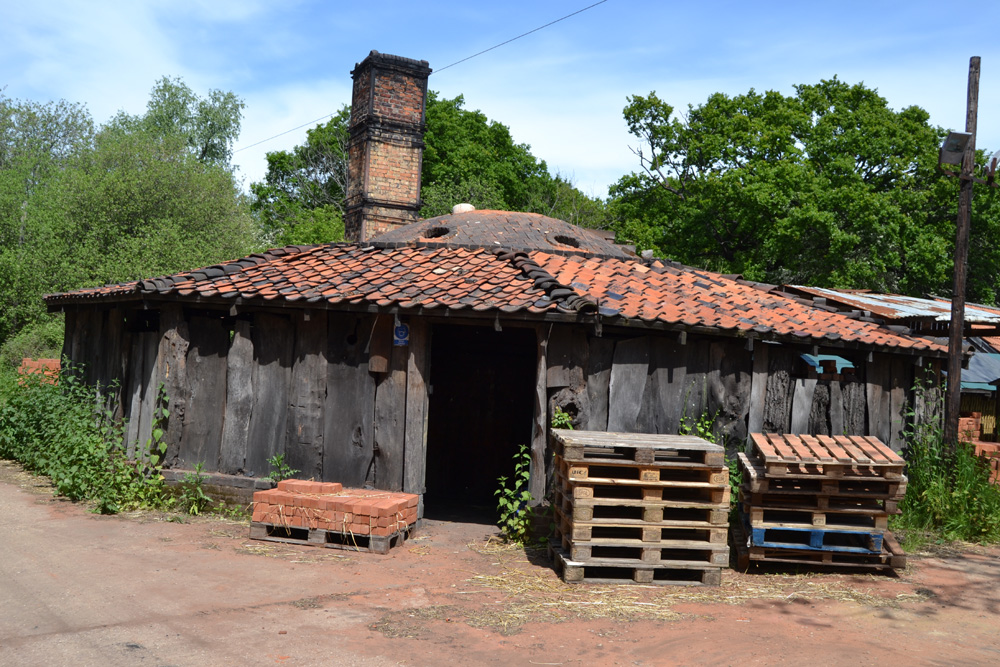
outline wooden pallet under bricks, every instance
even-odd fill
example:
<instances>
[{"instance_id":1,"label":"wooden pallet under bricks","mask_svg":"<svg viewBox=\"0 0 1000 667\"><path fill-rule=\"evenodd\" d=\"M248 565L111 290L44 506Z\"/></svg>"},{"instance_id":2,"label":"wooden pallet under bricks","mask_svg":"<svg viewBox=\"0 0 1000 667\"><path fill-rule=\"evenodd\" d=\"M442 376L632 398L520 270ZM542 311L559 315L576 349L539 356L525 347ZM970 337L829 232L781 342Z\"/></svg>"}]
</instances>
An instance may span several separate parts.
<instances>
[{"instance_id":1,"label":"wooden pallet under bricks","mask_svg":"<svg viewBox=\"0 0 1000 667\"><path fill-rule=\"evenodd\" d=\"M556 538L550 542L550 553L565 582L600 583L625 582L672 585L718 585L729 561L728 520L730 489L723 449L696 437L552 430L555 476L553 505L556 523Z\"/></svg>"},{"instance_id":2,"label":"wooden pallet under bricks","mask_svg":"<svg viewBox=\"0 0 1000 667\"><path fill-rule=\"evenodd\" d=\"M875 438L855 436L808 436L751 434L749 453L740 453L738 460L743 482L740 489L739 520L733 529L734 545L741 568L754 563L793 563L799 565L856 567L887 571L906 563L898 544L887 533L889 515L896 513L906 487L903 459Z\"/></svg>"},{"instance_id":3,"label":"wooden pallet under bricks","mask_svg":"<svg viewBox=\"0 0 1000 667\"><path fill-rule=\"evenodd\" d=\"M250 539L383 553L403 542L413 532L417 517L418 495L361 489L343 489L340 484L315 482L300 480L282 480L276 488L255 493Z\"/></svg>"}]
</instances>

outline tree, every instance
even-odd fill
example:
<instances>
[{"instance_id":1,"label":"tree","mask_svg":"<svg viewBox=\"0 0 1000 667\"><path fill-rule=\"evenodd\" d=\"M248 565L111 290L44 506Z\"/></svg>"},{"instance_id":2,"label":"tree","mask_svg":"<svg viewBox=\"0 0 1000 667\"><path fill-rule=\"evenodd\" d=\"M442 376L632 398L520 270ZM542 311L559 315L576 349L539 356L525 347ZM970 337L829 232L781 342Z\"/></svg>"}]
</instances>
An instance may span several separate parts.
<instances>
[{"instance_id":1,"label":"tree","mask_svg":"<svg viewBox=\"0 0 1000 667\"><path fill-rule=\"evenodd\" d=\"M612 189L616 230L642 247L651 248L682 262L762 281L921 294L950 292L951 258L957 201L954 184L937 171L937 150L945 131L929 124L927 113L916 106L894 112L877 92L861 84L849 85L835 78L815 85L799 85L794 96L752 91L733 97L715 94L681 118L655 94L631 97L624 113L630 132L644 142L636 151L643 171L625 176ZM992 302L998 287L994 272L976 284L975 298ZM980 234L998 227L980 216Z\"/></svg>"},{"instance_id":2,"label":"tree","mask_svg":"<svg viewBox=\"0 0 1000 667\"><path fill-rule=\"evenodd\" d=\"M131 116L122 112L110 124L134 132L141 129L161 137L176 136L181 138L192 155L199 161L229 167L233 143L239 137L244 101L233 93L214 89L210 90L207 98L198 97L180 78L165 77L158 80L152 90L146 113L141 116Z\"/></svg>"},{"instance_id":3,"label":"tree","mask_svg":"<svg viewBox=\"0 0 1000 667\"><path fill-rule=\"evenodd\" d=\"M347 148L349 109L346 105L328 121L308 131L305 143L290 150L267 153L268 167L264 182L252 183L253 208L260 216L268 241L278 244L302 244L332 242L344 239L343 221L347 184Z\"/></svg>"},{"instance_id":4,"label":"tree","mask_svg":"<svg viewBox=\"0 0 1000 667\"><path fill-rule=\"evenodd\" d=\"M479 208L538 212L596 228L607 222L603 201L581 194L564 177L550 175L546 165L531 154L529 145L515 143L508 128L478 112L464 109L464 98L442 99L432 91L428 94L421 180L422 217L448 214L456 203L468 202ZM269 239L277 244L330 242L344 238L342 221L347 180L347 143L350 109L345 106L329 121L309 131L305 143L290 150L268 153L268 170L263 181L251 185L254 210L258 212Z\"/></svg>"},{"instance_id":5,"label":"tree","mask_svg":"<svg viewBox=\"0 0 1000 667\"><path fill-rule=\"evenodd\" d=\"M82 106L62 102L45 104L14 102L0 96L0 342L17 339L18 349L33 349L37 338L50 348L51 318L46 314L42 296L47 293L180 271L248 254L259 246L259 231L226 160L242 105L212 103L235 98L215 90L209 101L195 99L194 110L214 117L210 122L175 113L176 125L165 122L166 100L184 99L184 87L165 78L154 92L148 115L133 117L121 113L95 132L90 116Z\"/></svg>"}]
</instances>

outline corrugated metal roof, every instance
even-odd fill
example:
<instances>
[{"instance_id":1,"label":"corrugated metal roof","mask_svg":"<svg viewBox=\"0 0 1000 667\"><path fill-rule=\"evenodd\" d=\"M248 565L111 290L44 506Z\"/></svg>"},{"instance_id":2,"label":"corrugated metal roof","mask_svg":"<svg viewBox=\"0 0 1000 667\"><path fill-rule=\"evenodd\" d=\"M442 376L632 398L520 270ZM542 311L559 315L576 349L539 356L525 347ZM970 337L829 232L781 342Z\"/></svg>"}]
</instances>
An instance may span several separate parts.
<instances>
[{"instance_id":1,"label":"corrugated metal roof","mask_svg":"<svg viewBox=\"0 0 1000 667\"><path fill-rule=\"evenodd\" d=\"M951 306L949 301L940 299L925 299L900 295L850 291L794 285L788 285L791 289L856 309L869 312L878 317L894 320L921 319L931 319L941 322L948 322L951 318ZM973 304L967 303L965 309L965 322L972 324L989 324L1000 325L1000 311Z\"/></svg>"}]
</instances>

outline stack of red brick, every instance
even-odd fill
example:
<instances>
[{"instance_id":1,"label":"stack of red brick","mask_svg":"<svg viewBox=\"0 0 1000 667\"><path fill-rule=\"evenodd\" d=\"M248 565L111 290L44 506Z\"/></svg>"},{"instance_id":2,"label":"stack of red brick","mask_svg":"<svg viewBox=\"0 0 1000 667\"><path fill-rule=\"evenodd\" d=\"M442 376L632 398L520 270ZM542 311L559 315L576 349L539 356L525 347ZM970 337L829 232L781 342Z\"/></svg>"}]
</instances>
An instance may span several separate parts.
<instances>
[{"instance_id":1,"label":"stack of red brick","mask_svg":"<svg viewBox=\"0 0 1000 667\"><path fill-rule=\"evenodd\" d=\"M963 413L960 418L958 427L959 437L962 441L970 442L974 448L975 455L984 459L991 468L991 481L996 484L1000 482L1000 443L981 441L982 433L981 413L977 412L971 413Z\"/></svg>"},{"instance_id":2,"label":"stack of red brick","mask_svg":"<svg viewBox=\"0 0 1000 667\"><path fill-rule=\"evenodd\" d=\"M274 489L254 493L253 522L293 528L330 531L358 535L389 536L404 530L416 522L418 496L413 494L357 489L343 489L342 484L294 480L284 480Z\"/></svg>"}]
</instances>

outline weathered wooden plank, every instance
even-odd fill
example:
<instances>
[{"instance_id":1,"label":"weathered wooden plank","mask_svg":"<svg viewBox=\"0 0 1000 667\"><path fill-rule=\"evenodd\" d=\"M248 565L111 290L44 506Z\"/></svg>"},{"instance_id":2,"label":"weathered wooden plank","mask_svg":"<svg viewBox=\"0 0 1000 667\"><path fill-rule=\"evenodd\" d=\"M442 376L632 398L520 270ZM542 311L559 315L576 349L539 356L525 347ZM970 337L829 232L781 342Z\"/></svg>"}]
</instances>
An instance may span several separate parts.
<instances>
[{"instance_id":1,"label":"weathered wooden plank","mask_svg":"<svg viewBox=\"0 0 1000 667\"><path fill-rule=\"evenodd\" d=\"M718 442L729 442L741 443L745 441L747 436L747 416L749 412L752 381L752 361L750 353L742 342L713 342L710 347L710 362L707 377L708 413L715 416L715 429Z\"/></svg>"},{"instance_id":2,"label":"weathered wooden plank","mask_svg":"<svg viewBox=\"0 0 1000 667\"><path fill-rule=\"evenodd\" d=\"M649 409L652 402L653 416L653 427L648 431L652 433L677 434L685 409L685 392L687 361L689 348L667 337L653 337L651 341L649 378L643 400L642 412ZM646 417L641 414L640 421L646 421Z\"/></svg>"},{"instance_id":3,"label":"weathered wooden plank","mask_svg":"<svg viewBox=\"0 0 1000 667\"><path fill-rule=\"evenodd\" d=\"M701 417L709 411L708 386L708 376L711 360L710 341L703 339L693 339L689 337L686 346L687 350L686 367L682 396L684 403L682 417L688 427L692 427Z\"/></svg>"},{"instance_id":4,"label":"weathered wooden plank","mask_svg":"<svg viewBox=\"0 0 1000 667\"><path fill-rule=\"evenodd\" d=\"M288 420L286 427L285 460L289 466L300 471L297 477L321 480L323 472L324 409L325 405L327 377L327 315L325 311L306 311L295 316L295 348L290 389L288 393Z\"/></svg>"},{"instance_id":5,"label":"weathered wooden plank","mask_svg":"<svg viewBox=\"0 0 1000 667\"><path fill-rule=\"evenodd\" d=\"M253 376L254 354L250 320L237 320L234 324L233 336L227 357L226 392L225 415L222 431L220 453L220 472L228 474L243 474L246 470L246 462L249 437L249 428L253 407Z\"/></svg>"},{"instance_id":6,"label":"weathered wooden plank","mask_svg":"<svg viewBox=\"0 0 1000 667\"><path fill-rule=\"evenodd\" d=\"M812 401L808 418L808 425L806 433L818 435L831 435L830 428L831 390L829 380L817 381L813 394Z\"/></svg>"},{"instance_id":7,"label":"weathered wooden plank","mask_svg":"<svg viewBox=\"0 0 1000 667\"><path fill-rule=\"evenodd\" d=\"M78 339L76 332L79 325L79 320L78 311L70 309L64 313L64 335L63 344L61 352L61 358L75 361L75 351L73 343Z\"/></svg>"},{"instance_id":8,"label":"weathered wooden plank","mask_svg":"<svg viewBox=\"0 0 1000 667\"><path fill-rule=\"evenodd\" d=\"M369 468L373 465L375 379L368 369L368 344L374 318L370 316L331 312L329 316L326 416L324 440L323 480L340 482L346 487L360 488L367 481Z\"/></svg>"},{"instance_id":9,"label":"weathered wooden plank","mask_svg":"<svg viewBox=\"0 0 1000 667\"><path fill-rule=\"evenodd\" d=\"M763 425L762 431L772 433L789 433L791 428L791 417L794 386L793 370L797 361L797 354L781 346L771 346L769 353L769 371L765 395Z\"/></svg>"},{"instance_id":10,"label":"weathered wooden plank","mask_svg":"<svg viewBox=\"0 0 1000 667\"><path fill-rule=\"evenodd\" d=\"M127 421L125 439L127 456L131 458L135 456L137 445L141 448L144 443L140 443L139 436L143 392L144 348L142 334L132 336L130 348L130 358L128 379L126 386L128 401L125 417Z\"/></svg>"},{"instance_id":11,"label":"weathered wooden plank","mask_svg":"<svg viewBox=\"0 0 1000 667\"><path fill-rule=\"evenodd\" d=\"M887 413L890 409L888 394L889 373L888 360L885 355L875 354L872 361L866 363L866 400L867 404L868 428L867 433L885 441L889 429L885 426L889 421Z\"/></svg>"},{"instance_id":12,"label":"weathered wooden plank","mask_svg":"<svg viewBox=\"0 0 1000 667\"><path fill-rule=\"evenodd\" d=\"M607 431L608 419L608 408L610 381L614 348L614 341L604 338L592 337L589 341L587 372L587 389L589 401L589 413L586 420L582 425L583 429L593 431Z\"/></svg>"},{"instance_id":13,"label":"weathered wooden plank","mask_svg":"<svg viewBox=\"0 0 1000 667\"><path fill-rule=\"evenodd\" d=\"M160 340L158 332L144 332L135 336L141 341L141 375L140 382L141 386L140 405L138 416L139 424L137 434L137 447L144 453L150 445L161 380L157 372L157 357ZM164 428L167 424L160 424L159 428ZM169 409L169 396L168 404L163 406Z\"/></svg>"},{"instance_id":14,"label":"weathered wooden plank","mask_svg":"<svg viewBox=\"0 0 1000 667\"><path fill-rule=\"evenodd\" d=\"M883 442L896 452L901 451L905 445L904 434L907 424L906 408L907 396L913 384L913 365L911 359L898 356L893 356L890 363L889 402L889 428L888 439L882 438Z\"/></svg>"},{"instance_id":15,"label":"weathered wooden plank","mask_svg":"<svg viewBox=\"0 0 1000 667\"><path fill-rule=\"evenodd\" d=\"M226 358L229 345L229 328L221 318L193 317L189 320L190 334L190 344L187 356L187 374L190 391L187 407L183 420L183 429L180 447L180 466L190 468L202 462L206 471L218 471L219 457L223 423L221 418L225 413L227 363Z\"/></svg>"},{"instance_id":16,"label":"weathered wooden plank","mask_svg":"<svg viewBox=\"0 0 1000 667\"><path fill-rule=\"evenodd\" d=\"M392 316L383 314L376 316L369 333L370 339L368 344L369 356L369 371L376 373L383 373L388 372L391 352L394 320Z\"/></svg>"},{"instance_id":17,"label":"weathered wooden plank","mask_svg":"<svg viewBox=\"0 0 1000 667\"><path fill-rule=\"evenodd\" d=\"M407 493L423 494L425 490L426 469L427 419L429 399L427 384L430 374L430 358L431 330L423 318L413 320L410 325L410 342L406 382L406 423L405 430L403 491Z\"/></svg>"},{"instance_id":18,"label":"weathered wooden plank","mask_svg":"<svg viewBox=\"0 0 1000 667\"><path fill-rule=\"evenodd\" d=\"M123 387L127 379L127 360L128 350L122 347L127 344L128 337L124 329L124 322L122 310L116 308L108 311L105 322L103 340L101 344L105 350L102 373L105 396L104 406L112 415L114 419L119 420L124 416L123 397Z\"/></svg>"},{"instance_id":19,"label":"weathered wooden plank","mask_svg":"<svg viewBox=\"0 0 1000 667\"><path fill-rule=\"evenodd\" d=\"M640 337L617 342L615 349L610 379L609 396L608 431L635 432L637 425L637 420L641 407L642 396L646 386L649 369L649 337Z\"/></svg>"},{"instance_id":20,"label":"weathered wooden plank","mask_svg":"<svg viewBox=\"0 0 1000 667\"><path fill-rule=\"evenodd\" d=\"M769 348L773 346L758 341L754 347L752 377L747 429L749 433L757 433L762 432L764 422L765 402L767 394Z\"/></svg>"},{"instance_id":21,"label":"weathered wooden plank","mask_svg":"<svg viewBox=\"0 0 1000 667\"><path fill-rule=\"evenodd\" d=\"M841 381L837 380L829 383L830 400L829 409L829 415L830 435L838 436L845 434L845 422L844 417L845 413L844 400Z\"/></svg>"},{"instance_id":22,"label":"weathered wooden plank","mask_svg":"<svg viewBox=\"0 0 1000 667\"><path fill-rule=\"evenodd\" d=\"M550 472L546 467L548 424L547 379L547 352L549 328L538 326L536 330L537 343L536 352L536 376L531 444L531 459L529 469L529 492L537 505L546 495L547 482Z\"/></svg>"},{"instance_id":23,"label":"weathered wooden plank","mask_svg":"<svg viewBox=\"0 0 1000 667\"><path fill-rule=\"evenodd\" d=\"M795 378L790 431L794 434L808 433L810 416L814 394L817 382L816 378Z\"/></svg>"},{"instance_id":24,"label":"weathered wooden plank","mask_svg":"<svg viewBox=\"0 0 1000 667\"><path fill-rule=\"evenodd\" d=\"M584 370L587 365L587 359L589 351L586 333L579 326L559 325L554 325L548 348L547 381L547 387L552 388L571 387L575 388L582 387L584 383Z\"/></svg>"},{"instance_id":25,"label":"weathered wooden plank","mask_svg":"<svg viewBox=\"0 0 1000 667\"><path fill-rule=\"evenodd\" d=\"M841 385L844 409L843 435L865 435L867 430L866 384L857 377L846 377Z\"/></svg>"},{"instance_id":26,"label":"weathered wooden plank","mask_svg":"<svg viewBox=\"0 0 1000 667\"><path fill-rule=\"evenodd\" d=\"M175 304L165 304L161 312L156 374L159 378L168 399L169 417L166 424L164 440L168 447L165 457L166 467L174 467L177 463L180 452L184 421L190 393L187 376L187 355L190 344L188 324L184 319L181 307ZM145 400L151 398L147 392ZM153 396L155 400L155 387Z\"/></svg>"},{"instance_id":27,"label":"weathered wooden plank","mask_svg":"<svg viewBox=\"0 0 1000 667\"><path fill-rule=\"evenodd\" d=\"M376 387L374 421L375 463L375 483L377 488L392 491L402 491L404 471L407 371L409 352L408 346L393 346L390 354L388 372L381 376Z\"/></svg>"},{"instance_id":28,"label":"weathered wooden plank","mask_svg":"<svg viewBox=\"0 0 1000 667\"><path fill-rule=\"evenodd\" d=\"M288 317L264 313L255 313L251 332L254 360L252 375L253 406L251 411L246 462L246 470L249 475L264 476L271 472L267 460L276 455L285 453L288 396L294 347L294 329Z\"/></svg>"}]
</instances>

